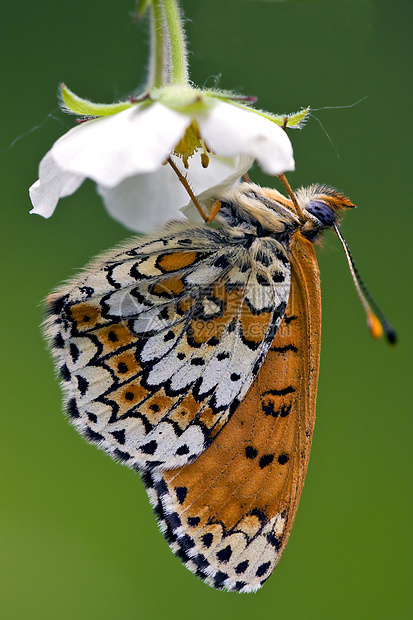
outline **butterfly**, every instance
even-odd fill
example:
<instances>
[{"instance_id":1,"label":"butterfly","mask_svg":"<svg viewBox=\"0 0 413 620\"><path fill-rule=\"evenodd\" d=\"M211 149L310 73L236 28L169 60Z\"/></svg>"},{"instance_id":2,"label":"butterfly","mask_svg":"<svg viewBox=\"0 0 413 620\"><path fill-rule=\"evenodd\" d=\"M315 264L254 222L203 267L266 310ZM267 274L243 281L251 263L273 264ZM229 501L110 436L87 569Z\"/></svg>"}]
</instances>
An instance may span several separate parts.
<instances>
[{"instance_id":1,"label":"butterfly","mask_svg":"<svg viewBox=\"0 0 413 620\"><path fill-rule=\"evenodd\" d=\"M132 239L93 260L80 274L48 296L45 332L61 380L67 413L73 425L85 438L142 475L162 531L173 552L199 577L214 588L245 592L260 589L278 563L290 535L306 473L314 425L320 349L321 311L319 271L313 245L327 228L336 228L341 212L354 206L349 199L331 187L316 184L296 191L296 204L276 190L245 183L218 196L220 211L210 226L179 221L168 224L159 235Z\"/></svg>"}]
</instances>

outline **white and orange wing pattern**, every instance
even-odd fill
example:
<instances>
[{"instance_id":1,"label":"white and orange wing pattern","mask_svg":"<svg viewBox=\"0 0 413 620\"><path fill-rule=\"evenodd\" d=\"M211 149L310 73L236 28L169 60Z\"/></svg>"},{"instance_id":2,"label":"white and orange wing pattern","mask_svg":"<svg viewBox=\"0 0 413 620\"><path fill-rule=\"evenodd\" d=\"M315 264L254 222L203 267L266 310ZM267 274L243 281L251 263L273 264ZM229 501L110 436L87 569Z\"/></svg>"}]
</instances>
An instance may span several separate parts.
<instances>
[{"instance_id":1,"label":"white and orange wing pattern","mask_svg":"<svg viewBox=\"0 0 413 620\"><path fill-rule=\"evenodd\" d=\"M245 394L271 343L286 308L290 284L289 262L279 242L264 243L253 259L241 244L231 243L230 236L224 232L178 223L164 237L136 245L136 240L96 262L75 281L53 295L47 327L48 336L53 338L54 350L71 419L80 432L126 464L139 469L156 466L166 468L182 465L197 456L210 444Z\"/></svg>"},{"instance_id":2,"label":"white and orange wing pattern","mask_svg":"<svg viewBox=\"0 0 413 620\"><path fill-rule=\"evenodd\" d=\"M165 536L187 567L214 587L244 592L255 591L267 579L281 556L291 530L307 468L315 415L321 320L318 269L312 243L323 229L334 224L339 210L353 206L344 196L326 186L314 186L297 194L306 222L298 222L292 203L277 192L246 184L218 198L221 202L217 228L180 223L169 225L159 237L133 240L93 261L81 274L49 296L45 332L53 352L65 396L66 409L75 427L90 441L142 474Z\"/></svg>"}]
</instances>

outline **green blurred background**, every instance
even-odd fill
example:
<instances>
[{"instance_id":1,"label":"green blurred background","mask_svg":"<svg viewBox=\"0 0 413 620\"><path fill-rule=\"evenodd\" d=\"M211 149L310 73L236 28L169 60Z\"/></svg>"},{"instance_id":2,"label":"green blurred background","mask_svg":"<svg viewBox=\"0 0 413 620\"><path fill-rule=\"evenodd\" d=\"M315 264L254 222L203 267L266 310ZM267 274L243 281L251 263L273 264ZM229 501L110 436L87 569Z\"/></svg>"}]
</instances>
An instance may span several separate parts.
<instances>
[{"instance_id":1,"label":"green blurred background","mask_svg":"<svg viewBox=\"0 0 413 620\"><path fill-rule=\"evenodd\" d=\"M41 299L62 280L73 274L92 256L131 234L107 216L91 183L87 182L76 194L62 201L50 221L29 214L28 188L37 178L37 164L55 140L74 123L57 111L56 90L61 80L77 93L96 101L110 102L129 93L144 80L147 48L146 27L132 20L133 0L79 0L2 2L1 156L2 348L2 459L0 617L5 620L140 619L163 620L279 618L302 619L411 619L412 549L411 451L412 427L411 330L412 132L412 1L361 0L284 2L240 0L185 0L192 80L199 85L211 86L220 74L219 86L258 96L260 107L283 114L310 104L316 110L303 132L289 132L295 148L296 172L289 177L293 186L323 181L344 190L360 208L349 214L341 227L369 287L399 332L400 341L396 349L370 339L338 240L331 234L318 252L323 290L323 339L316 428L309 471L291 539L281 563L263 589L253 596L216 592L191 575L172 554L158 531L140 478L83 441L61 415L61 394L38 328L42 316ZM252 179L270 185L275 181L255 171ZM341 109L365 97L357 106Z\"/></svg>"}]
</instances>

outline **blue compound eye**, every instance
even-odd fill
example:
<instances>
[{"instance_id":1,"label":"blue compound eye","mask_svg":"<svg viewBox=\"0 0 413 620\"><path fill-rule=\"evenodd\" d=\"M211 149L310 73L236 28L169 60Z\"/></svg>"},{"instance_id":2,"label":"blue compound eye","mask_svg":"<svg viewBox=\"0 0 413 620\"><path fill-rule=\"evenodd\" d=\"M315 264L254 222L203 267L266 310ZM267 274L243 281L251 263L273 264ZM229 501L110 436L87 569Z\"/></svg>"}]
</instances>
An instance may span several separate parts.
<instances>
[{"instance_id":1,"label":"blue compound eye","mask_svg":"<svg viewBox=\"0 0 413 620\"><path fill-rule=\"evenodd\" d=\"M333 226L337 219L337 217L333 209L323 201L314 200L309 202L305 207L308 212L319 220L323 228L329 228Z\"/></svg>"}]
</instances>

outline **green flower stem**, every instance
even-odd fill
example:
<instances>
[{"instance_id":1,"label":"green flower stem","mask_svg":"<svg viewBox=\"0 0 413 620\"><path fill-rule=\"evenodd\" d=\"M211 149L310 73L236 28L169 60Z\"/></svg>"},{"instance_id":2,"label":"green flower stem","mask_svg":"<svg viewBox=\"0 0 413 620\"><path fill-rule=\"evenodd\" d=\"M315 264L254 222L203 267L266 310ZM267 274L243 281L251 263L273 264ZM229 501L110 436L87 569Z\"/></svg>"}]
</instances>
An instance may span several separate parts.
<instances>
[{"instance_id":1,"label":"green flower stem","mask_svg":"<svg viewBox=\"0 0 413 620\"><path fill-rule=\"evenodd\" d=\"M149 77L148 81L147 90L154 88L159 88L165 85L167 76L168 62L168 45L167 41L168 33L165 31L162 2L159 0L154 0L151 5L151 16L150 20L151 36L150 65Z\"/></svg>"},{"instance_id":2,"label":"green flower stem","mask_svg":"<svg viewBox=\"0 0 413 620\"><path fill-rule=\"evenodd\" d=\"M155 0L153 1L162 3L164 12L164 17L168 31L170 48L169 65L170 73L169 80L170 84L177 85L187 85L189 80L185 34L182 25L180 14L180 10L176 0Z\"/></svg>"}]
</instances>

